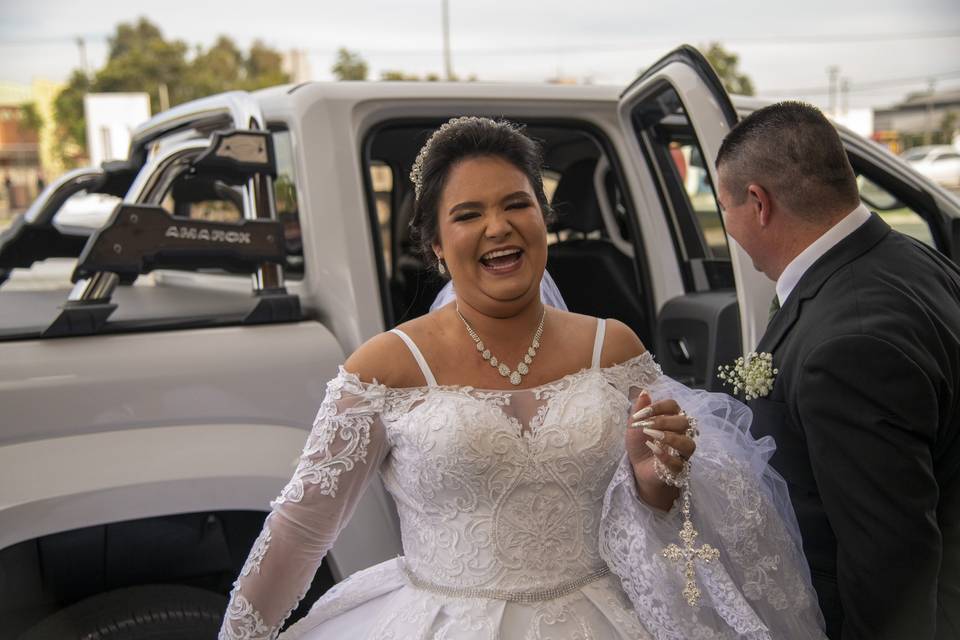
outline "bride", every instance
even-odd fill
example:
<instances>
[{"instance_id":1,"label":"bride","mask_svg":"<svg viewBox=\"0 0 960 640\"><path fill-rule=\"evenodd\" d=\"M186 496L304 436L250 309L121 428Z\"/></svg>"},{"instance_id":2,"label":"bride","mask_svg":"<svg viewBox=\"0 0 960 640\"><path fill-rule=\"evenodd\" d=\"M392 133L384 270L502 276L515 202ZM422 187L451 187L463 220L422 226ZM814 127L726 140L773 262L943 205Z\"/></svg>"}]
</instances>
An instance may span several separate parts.
<instances>
[{"instance_id":1,"label":"bride","mask_svg":"<svg viewBox=\"0 0 960 640\"><path fill-rule=\"evenodd\" d=\"M371 339L352 354L330 382L295 473L278 498L236 582L220 638L275 638L303 594L372 475L379 471L398 508L405 555L356 573L327 592L282 638L449 639L823 638L822 624L783 481L766 465L773 443L748 437L749 410L726 396L691 390L665 377L634 333L622 323L580 315L543 304L540 292L547 256L546 221L551 212L543 190L539 147L510 123L470 117L453 119L436 131L418 156L412 175L416 194L413 230L425 254L455 286L453 299L436 310Z\"/></svg>"}]
</instances>

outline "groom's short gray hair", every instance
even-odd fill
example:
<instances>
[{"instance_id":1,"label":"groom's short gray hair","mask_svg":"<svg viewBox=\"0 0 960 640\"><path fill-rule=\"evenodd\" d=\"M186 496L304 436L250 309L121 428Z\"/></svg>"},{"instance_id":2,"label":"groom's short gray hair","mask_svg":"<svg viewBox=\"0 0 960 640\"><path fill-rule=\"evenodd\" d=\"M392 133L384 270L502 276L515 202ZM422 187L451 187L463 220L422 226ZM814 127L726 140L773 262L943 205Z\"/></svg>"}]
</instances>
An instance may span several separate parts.
<instances>
[{"instance_id":1,"label":"groom's short gray hair","mask_svg":"<svg viewBox=\"0 0 960 640\"><path fill-rule=\"evenodd\" d=\"M723 167L725 189L729 192L735 204L742 204L749 183L758 183L796 215L812 221L823 214L830 215L839 207L855 208L860 201L856 178L836 129L816 107L800 102L786 101L764 107L748 115L733 128L722 143L716 161L718 170Z\"/></svg>"}]
</instances>

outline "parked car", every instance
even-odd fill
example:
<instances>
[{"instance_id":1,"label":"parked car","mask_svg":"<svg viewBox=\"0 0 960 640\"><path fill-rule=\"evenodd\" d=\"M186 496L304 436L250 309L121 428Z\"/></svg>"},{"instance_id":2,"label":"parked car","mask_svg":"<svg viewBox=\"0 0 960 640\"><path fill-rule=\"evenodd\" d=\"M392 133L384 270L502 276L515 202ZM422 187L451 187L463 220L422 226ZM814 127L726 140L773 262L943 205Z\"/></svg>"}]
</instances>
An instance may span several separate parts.
<instances>
[{"instance_id":1,"label":"parked car","mask_svg":"<svg viewBox=\"0 0 960 640\"><path fill-rule=\"evenodd\" d=\"M725 233L714 194L716 153L727 130L761 102L730 99L702 55L685 46L667 55L628 87L435 83L311 83L209 97L160 113L134 133L128 160L67 174L0 236L0 621L0 637L51 638L67 627L94 631L118 617L157 633L179 622L214 632L230 589L269 507L290 475L329 379L346 355L375 334L425 312L441 285L414 251L408 230L414 191L407 177L418 150L432 130L455 114L502 116L525 124L530 135L541 140L558 221L551 226L548 267L572 310L625 321L655 353L665 372L691 385L717 389L716 367L753 348L764 330L773 285ZM960 251L960 202L883 149L841 128L840 133L857 174L871 185L870 204L956 260ZM320 570L303 607L341 577L400 553L399 527L389 496L375 479ZM91 231L57 229L56 218L64 202L80 191L124 198L102 226ZM74 269L62 286L40 290L2 285L52 260L70 261Z\"/></svg>"},{"instance_id":2,"label":"parked car","mask_svg":"<svg viewBox=\"0 0 960 640\"><path fill-rule=\"evenodd\" d=\"M947 145L934 145L910 148L900 156L920 173L941 185L960 190L960 150L953 146Z\"/></svg>"}]
</instances>

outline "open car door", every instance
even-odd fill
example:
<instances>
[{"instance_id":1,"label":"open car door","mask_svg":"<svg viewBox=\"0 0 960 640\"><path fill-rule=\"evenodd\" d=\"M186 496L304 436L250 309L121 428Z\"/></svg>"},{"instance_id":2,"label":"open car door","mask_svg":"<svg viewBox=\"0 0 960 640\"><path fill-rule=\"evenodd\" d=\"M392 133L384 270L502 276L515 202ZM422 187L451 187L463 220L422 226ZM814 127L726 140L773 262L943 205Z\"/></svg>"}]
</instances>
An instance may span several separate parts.
<instances>
[{"instance_id":1,"label":"open car door","mask_svg":"<svg viewBox=\"0 0 960 640\"><path fill-rule=\"evenodd\" d=\"M634 169L651 177L673 238L686 294L660 303L654 348L665 373L697 387L716 388L718 384L716 367L753 348L766 326L768 305L774 294L774 283L753 268L751 259L734 241L727 239L715 193L717 181L715 161L722 139L737 121L737 114L717 75L699 51L684 45L657 61L621 94L618 117L625 132Z\"/></svg>"}]
</instances>

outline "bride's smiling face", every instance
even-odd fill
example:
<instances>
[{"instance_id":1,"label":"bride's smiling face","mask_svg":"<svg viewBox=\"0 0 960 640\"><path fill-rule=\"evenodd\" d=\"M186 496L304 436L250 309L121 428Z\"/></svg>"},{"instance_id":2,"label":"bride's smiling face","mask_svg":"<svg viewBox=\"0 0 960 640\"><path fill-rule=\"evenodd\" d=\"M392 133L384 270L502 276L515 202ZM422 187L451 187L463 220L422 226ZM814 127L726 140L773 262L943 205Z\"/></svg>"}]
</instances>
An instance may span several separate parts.
<instances>
[{"instance_id":1,"label":"bride's smiling face","mask_svg":"<svg viewBox=\"0 0 960 640\"><path fill-rule=\"evenodd\" d=\"M433 244L433 251L444 260L459 297L475 308L487 309L494 315L522 306L537 298L547 255L546 230L545 220L533 188L524 172L507 160L496 156L482 156L461 160L450 169L439 201L438 212L438 241Z\"/></svg>"}]
</instances>

